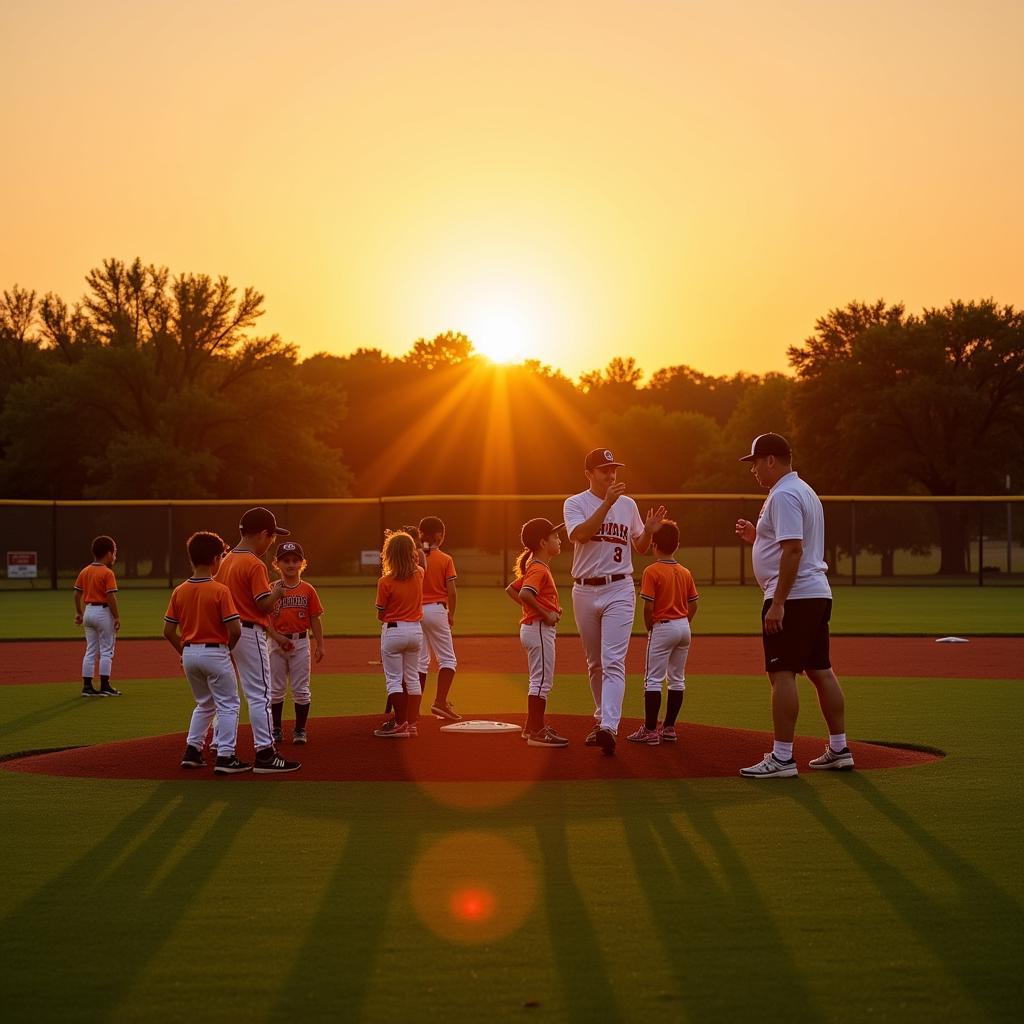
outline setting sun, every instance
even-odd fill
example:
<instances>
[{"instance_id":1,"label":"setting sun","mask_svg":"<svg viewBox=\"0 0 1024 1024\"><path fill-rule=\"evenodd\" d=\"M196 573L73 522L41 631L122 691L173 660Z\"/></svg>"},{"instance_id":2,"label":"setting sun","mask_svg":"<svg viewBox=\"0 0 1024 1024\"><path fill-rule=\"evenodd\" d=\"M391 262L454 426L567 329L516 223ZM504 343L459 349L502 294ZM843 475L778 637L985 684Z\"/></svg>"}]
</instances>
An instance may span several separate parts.
<instances>
[{"instance_id":1,"label":"setting sun","mask_svg":"<svg viewBox=\"0 0 1024 1024\"><path fill-rule=\"evenodd\" d=\"M464 307L455 319L473 343L475 349L494 363L515 363L535 356L540 338L547 333L539 311L540 302L525 289L507 289L476 296L471 291Z\"/></svg>"}]
</instances>

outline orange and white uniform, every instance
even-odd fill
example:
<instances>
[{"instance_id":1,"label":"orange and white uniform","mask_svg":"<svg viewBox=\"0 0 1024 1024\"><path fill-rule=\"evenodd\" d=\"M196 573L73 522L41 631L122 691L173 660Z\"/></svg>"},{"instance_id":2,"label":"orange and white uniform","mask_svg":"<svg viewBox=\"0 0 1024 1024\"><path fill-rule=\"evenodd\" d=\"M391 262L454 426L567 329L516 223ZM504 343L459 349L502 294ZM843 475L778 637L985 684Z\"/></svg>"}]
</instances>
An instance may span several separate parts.
<instances>
[{"instance_id":1,"label":"orange and white uniform","mask_svg":"<svg viewBox=\"0 0 1024 1024\"><path fill-rule=\"evenodd\" d=\"M183 645L182 666L196 703L190 722L187 743L201 752L211 723L216 716L215 743L219 756L231 756L235 752L240 704L234 668L228 646L229 637L226 624L240 617L227 587L209 577L192 577L173 590L165 615L165 621L178 626Z\"/></svg>"},{"instance_id":2,"label":"orange and white uniform","mask_svg":"<svg viewBox=\"0 0 1024 1024\"><path fill-rule=\"evenodd\" d=\"M425 569L423 585L423 617L421 623L423 634L418 671L427 674L432 655L439 668L455 670L457 665L450 625L448 619L448 583L457 579L454 561L450 555L439 548L433 548L425 553Z\"/></svg>"},{"instance_id":3,"label":"orange and white uniform","mask_svg":"<svg viewBox=\"0 0 1024 1024\"><path fill-rule=\"evenodd\" d=\"M529 694L547 699L553 684L555 653L556 627L545 622L540 613L524 603L522 607L523 613L520 623L520 641L527 654L529 674ZM540 561L532 560L527 564L524 574L514 585L514 589L521 594L526 590L545 611L561 614L561 607L556 586L549 566Z\"/></svg>"},{"instance_id":4,"label":"orange and white uniform","mask_svg":"<svg viewBox=\"0 0 1024 1024\"><path fill-rule=\"evenodd\" d=\"M381 619L381 656L388 694L396 694L404 691L415 696L422 693L419 678L419 663L422 635L424 570L417 566L410 578L399 580L390 575L382 576L377 584L376 607Z\"/></svg>"},{"instance_id":5,"label":"orange and white uniform","mask_svg":"<svg viewBox=\"0 0 1024 1024\"><path fill-rule=\"evenodd\" d=\"M110 677L115 647L116 632L113 617L108 604L108 596L118 590L115 574L109 565L101 563L92 563L81 569L73 588L81 594L84 607L82 613L86 644L82 673L83 678L92 678L98 656L100 676Z\"/></svg>"},{"instance_id":6,"label":"orange and white uniform","mask_svg":"<svg viewBox=\"0 0 1024 1024\"><path fill-rule=\"evenodd\" d=\"M215 580L227 587L241 620L241 637L233 651L233 658L248 706L255 750L260 751L273 746L273 726L270 708L271 677L268 644L265 629L269 616L257 606L256 601L272 592L267 567L263 560L249 549L235 548L224 557Z\"/></svg>"},{"instance_id":7,"label":"orange and white uniform","mask_svg":"<svg viewBox=\"0 0 1024 1024\"><path fill-rule=\"evenodd\" d=\"M647 567L643 573L640 590L640 598L652 604L654 624L649 635L645 665L645 689L659 691L667 678L669 690L685 690L685 667L691 640L689 619L692 605L700 598L690 571L672 559L660 559Z\"/></svg>"},{"instance_id":8,"label":"orange and white uniform","mask_svg":"<svg viewBox=\"0 0 1024 1024\"><path fill-rule=\"evenodd\" d=\"M269 646L269 655L271 674L271 694L272 704L284 701L289 680L291 685L294 704L307 705L311 703L310 677L311 667L309 634L313 619L323 614L323 608L315 588L303 579L298 584L284 587L283 596L275 604L270 614L270 623L274 630L285 635L292 645L288 651L271 639Z\"/></svg>"}]
</instances>

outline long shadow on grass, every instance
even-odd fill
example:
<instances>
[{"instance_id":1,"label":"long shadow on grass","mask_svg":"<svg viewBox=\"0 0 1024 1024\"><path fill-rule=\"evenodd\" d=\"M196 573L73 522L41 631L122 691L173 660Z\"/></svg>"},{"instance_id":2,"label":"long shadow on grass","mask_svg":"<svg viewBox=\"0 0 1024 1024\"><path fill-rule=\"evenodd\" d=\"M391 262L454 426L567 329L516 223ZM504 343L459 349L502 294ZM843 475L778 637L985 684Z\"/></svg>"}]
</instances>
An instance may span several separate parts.
<instances>
[{"instance_id":1,"label":"long shadow on grass","mask_svg":"<svg viewBox=\"0 0 1024 1024\"><path fill-rule=\"evenodd\" d=\"M8 979L22 979L26 988L20 994L12 983L5 994L6 1008L19 1007L19 997L37 1019L48 1016L48 996L57 996L53 1011L67 1018L80 1015L104 1020L171 936L256 808L267 801L267 787L248 786L244 801L237 786L229 800L213 786L187 786L169 782L160 784L138 808L124 816L103 838L91 844L85 838L80 856L57 876L46 883L2 922L6 951L4 963ZM205 815L209 816L204 833L195 837L193 845L165 868L182 846L183 835ZM80 836L64 834L63 842L76 842ZM39 984L44 977L51 987Z\"/></svg>"},{"instance_id":2,"label":"long shadow on grass","mask_svg":"<svg viewBox=\"0 0 1024 1024\"><path fill-rule=\"evenodd\" d=\"M959 889L959 900L945 906L934 893L911 878L894 860L875 850L831 810L812 786L788 789L786 793L834 835L837 842L856 860L895 912L901 915L923 944L972 997L991 1019L1001 1019L1007 1014L1006 965L1017 963L1023 924L1019 907L1003 890L916 822L907 812L880 793L874 783L860 775L851 775L846 781L850 788L864 796L876 809L910 836L948 873ZM1007 931L992 933L1002 921Z\"/></svg>"},{"instance_id":3,"label":"long shadow on grass","mask_svg":"<svg viewBox=\"0 0 1024 1024\"><path fill-rule=\"evenodd\" d=\"M734 801L723 791L710 796L691 783L682 783L670 805L655 797L639 805L625 800L633 793L616 786L622 818L635 869L632 873L645 893L677 991L692 1020L707 1019L707 1015L737 1017L759 1000L765 1008L778 1004L778 995L784 994L787 1019L814 1022L826 1019L816 1006L787 947L786 939L743 857L717 819L716 812ZM738 991L724 983L730 972L723 970L718 979L694 978L687 969L707 962L708 951L716 948L722 961L743 958L743 985ZM698 837L710 848L725 877L721 883L709 870L693 841ZM672 821L673 814L687 818L689 826ZM754 956L745 955L752 946L757 948ZM748 802L746 794L738 802Z\"/></svg>"},{"instance_id":4,"label":"long shadow on grass","mask_svg":"<svg viewBox=\"0 0 1024 1024\"><path fill-rule=\"evenodd\" d=\"M96 705L109 698L83 698L77 694L56 704L34 710L26 713L14 720L0 724L0 738L6 737L22 730L40 725L62 716L80 707L83 711L87 705Z\"/></svg>"}]
</instances>

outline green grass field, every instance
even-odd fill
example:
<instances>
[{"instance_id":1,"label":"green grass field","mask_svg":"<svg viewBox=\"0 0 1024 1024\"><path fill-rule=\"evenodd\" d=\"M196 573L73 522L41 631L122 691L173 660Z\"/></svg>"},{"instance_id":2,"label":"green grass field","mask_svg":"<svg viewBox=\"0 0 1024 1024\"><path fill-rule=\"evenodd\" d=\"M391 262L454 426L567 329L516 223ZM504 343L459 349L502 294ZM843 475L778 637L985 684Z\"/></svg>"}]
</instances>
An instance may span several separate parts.
<instances>
[{"instance_id":1,"label":"green grass field","mask_svg":"<svg viewBox=\"0 0 1024 1024\"><path fill-rule=\"evenodd\" d=\"M846 588L836 591L832 625L834 634L916 634L940 636L950 634L1024 634L1024 588L899 588L886 586ZM0 640L67 638L81 636L81 630L73 624L73 597L69 591L0 592ZM760 592L755 588L723 585L703 588L695 632L709 634L749 634L759 632ZM460 590L456 631L463 635L498 635L515 633L518 612L500 588L466 587ZM372 588L322 588L321 597L326 609L324 623L327 634L344 636L377 635ZM119 595L123 638L160 636L169 591L125 588ZM576 632L569 593L562 591L565 614L558 631L563 634ZM642 612L638 606L635 632L643 633Z\"/></svg>"},{"instance_id":2,"label":"green grass field","mask_svg":"<svg viewBox=\"0 0 1024 1024\"><path fill-rule=\"evenodd\" d=\"M1020 873L1021 791L1015 758L1024 694L1017 682L845 678L853 737L927 744L947 750L947 759L917 768L767 782L733 779L556 783L487 791L490 810L459 809L467 785L422 788L406 784L241 784L74 780L0 772L4 818L0 855L9 869L0 899L5 1015L9 1020L290 1021L305 1019L463 1021L505 1020L626 1021L656 1017L702 1021L1016 1021L1023 993L1018 960L1024 936L1024 879ZM3 687L0 752L12 752L184 730L191 704L183 681L124 681L124 699L82 702L75 683ZM522 859L524 878L506 877L499 910L522 922L509 933L481 943L453 941L417 913L414 889L440 840L473 850L504 843ZM767 723L765 683L759 678L700 677L689 680L685 720L762 729ZM382 684L377 676L317 677L315 715L371 713L381 704ZM520 710L503 677L466 674L458 680L459 709L476 714ZM588 713L590 696L582 679L567 676L556 683L551 711ZM813 700L806 691L802 733L820 731ZM639 712L639 692L629 692L626 711Z\"/></svg>"}]
</instances>

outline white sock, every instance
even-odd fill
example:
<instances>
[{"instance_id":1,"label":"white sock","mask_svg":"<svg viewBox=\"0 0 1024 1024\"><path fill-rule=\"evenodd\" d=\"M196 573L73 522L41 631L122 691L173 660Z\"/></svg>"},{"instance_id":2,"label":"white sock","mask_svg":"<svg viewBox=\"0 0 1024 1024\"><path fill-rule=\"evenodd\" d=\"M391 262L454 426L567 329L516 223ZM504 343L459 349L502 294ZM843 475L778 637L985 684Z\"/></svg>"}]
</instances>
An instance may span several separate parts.
<instances>
[{"instance_id":1,"label":"white sock","mask_svg":"<svg viewBox=\"0 0 1024 1024\"><path fill-rule=\"evenodd\" d=\"M788 761L792 759L793 742L784 742L775 740L773 744L773 753L777 760L782 761Z\"/></svg>"},{"instance_id":2,"label":"white sock","mask_svg":"<svg viewBox=\"0 0 1024 1024\"><path fill-rule=\"evenodd\" d=\"M829 745L833 751L833 752L838 753L847 747L846 733L841 733L839 734L829 734Z\"/></svg>"}]
</instances>

